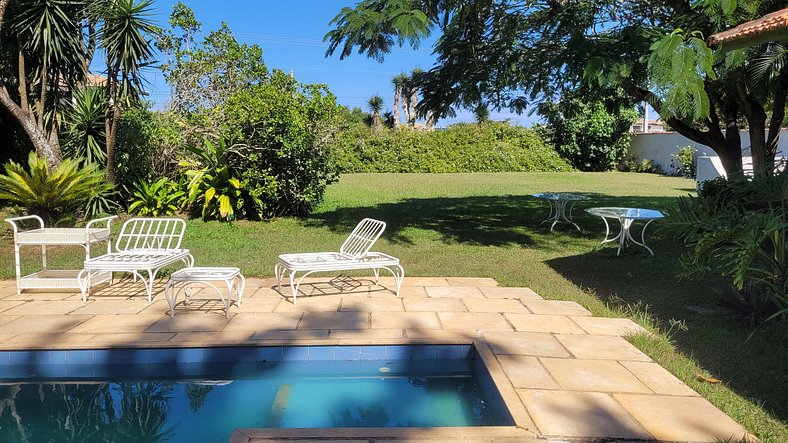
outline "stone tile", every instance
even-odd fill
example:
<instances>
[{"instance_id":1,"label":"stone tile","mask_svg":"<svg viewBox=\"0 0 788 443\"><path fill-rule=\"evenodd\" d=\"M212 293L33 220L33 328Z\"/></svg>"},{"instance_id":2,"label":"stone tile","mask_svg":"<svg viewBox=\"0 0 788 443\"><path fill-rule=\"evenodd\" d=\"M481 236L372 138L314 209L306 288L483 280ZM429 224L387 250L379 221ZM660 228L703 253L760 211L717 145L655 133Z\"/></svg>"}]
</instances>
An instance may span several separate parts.
<instances>
[{"instance_id":1,"label":"stone tile","mask_svg":"<svg viewBox=\"0 0 788 443\"><path fill-rule=\"evenodd\" d=\"M444 329L459 330L482 331L510 331L513 329L501 314L491 313L459 313L451 312L447 313L439 312L438 316Z\"/></svg>"},{"instance_id":2,"label":"stone tile","mask_svg":"<svg viewBox=\"0 0 788 443\"><path fill-rule=\"evenodd\" d=\"M20 305L21 304L25 302L21 300L0 300L0 312L3 312Z\"/></svg>"},{"instance_id":3,"label":"stone tile","mask_svg":"<svg viewBox=\"0 0 788 443\"><path fill-rule=\"evenodd\" d=\"M531 390L517 390L520 396L542 434L549 436L585 438L623 438L652 439L651 435L638 424L627 412L623 407L607 394L578 392Z\"/></svg>"},{"instance_id":4,"label":"stone tile","mask_svg":"<svg viewBox=\"0 0 788 443\"><path fill-rule=\"evenodd\" d=\"M647 395L633 395L617 394L613 396L657 439L664 441L696 441L711 442L729 439L736 441L747 435L746 430L703 398Z\"/></svg>"},{"instance_id":5,"label":"stone tile","mask_svg":"<svg viewBox=\"0 0 788 443\"><path fill-rule=\"evenodd\" d=\"M542 363L562 388L575 391L621 392L630 393L651 393L649 389L633 375L617 362L604 360L588 360L541 358Z\"/></svg>"},{"instance_id":6,"label":"stone tile","mask_svg":"<svg viewBox=\"0 0 788 443\"><path fill-rule=\"evenodd\" d=\"M406 311L415 312L467 312L467 308L463 303L461 299L451 298L419 298L407 297L403 299L403 301Z\"/></svg>"},{"instance_id":7,"label":"stone tile","mask_svg":"<svg viewBox=\"0 0 788 443\"><path fill-rule=\"evenodd\" d=\"M481 299L467 298L462 300L470 312L499 313L504 313L508 312L517 313L528 313L528 311L518 300L508 299Z\"/></svg>"},{"instance_id":8,"label":"stone tile","mask_svg":"<svg viewBox=\"0 0 788 443\"><path fill-rule=\"evenodd\" d=\"M366 338L370 339L387 338L404 338L404 333L403 329L360 329L352 330L354 329L346 330L335 329L330 331L329 337L332 339L349 339Z\"/></svg>"},{"instance_id":9,"label":"stone tile","mask_svg":"<svg viewBox=\"0 0 788 443\"><path fill-rule=\"evenodd\" d=\"M96 335L89 334L53 333L28 333L17 335L5 341L18 347L21 346L41 348L58 348L69 345L80 345L88 342L92 345Z\"/></svg>"},{"instance_id":10,"label":"stone tile","mask_svg":"<svg viewBox=\"0 0 788 443\"><path fill-rule=\"evenodd\" d=\"M558 389L559 385L552 378L536 357L517 355L499 355L498 359L504 371L515 388L552 389Z\"/></svg>"},{"instance_id":11,"label":"stone tile","mask_svg":"<svg viewBox=\"0 0 788 443\"><path fill-rule=\"evenodd\" d=\"M268 330L281 330L296 329L302 316L302 313L248 313L244 312L236 315L229 321L222 331L239 331L260 332ZM175 319L180 315L176 314Z\"/></svg>"},{"instance_id":12,"label":"stone tile","mask_svg":"<svg viewBox=\"0 0 788 443\"><path fill-rule=\"evenodd\" d=\"M19 316L5 315L0 315L0 325L3 325L19 318L21 317Z\"/></svg>"},{"instance_id":13,"label":"stone tile","mask_svg":"<svg viewBox=\"0 0 788 443\"><path fill-rule=\"evenodd\" d=\"M517 332L507 332L489 331L484 333L484 336L496 354L513 354L563 358L570 357L569 353L557 339L553 335L545 333Z\"/></svg>"},{"instance_id":14,"label":"stone tile","mask_svg":"<svg viewBox=\"0 0 788 443\"><path fill-rule=\"evenodd\" d=\"M443 277L406 277L403 281L403 286L420 286L424 287L431 286L429 287L449 286L447 279Z\"/></svg>"},{"instance_id":15,"label":"stone tile","mask_svg":"<svg viewBox=\"0 0 788 443\"><path fill-rule=\"evenodd\" d=\"M233 305L238 312L257 313L268 313L272 312L282 303L292 304L288 301L284 301L281 297L256 297L248 299L244 297L240 306Z\"/></svg>"},{"instance_id":16,"label":"stone tile","mask_svg":"<svg viewBox=\"0 0 788 443\"><path fill-rule=\"evenodd\" d=\"M521 287L481 287L480 290L487 298L502 298L521 299L542 300L542 297L529 288Z\"/></svg>"},{"instance_id":17,"label":"stone tile","mask_svg":"<svg viewBox=\"0 0 788 443\"><path fill-rule=\"evenodd\" d=\"M556 335L556 337L573 355L579 359L596 359L619 360L652 361L649 357L622 337L606 336L582 335Z\"/></svg>"},{"instance_id":18,"label":"stone tile","mask_svg":"<svg viewBox=\"0 0 788 443\"><path fill-rule=\"evenodd\" d=\"M292 340L315 339L323 339L328 338L330 330L312 329L299 329L297 330L267 330L258 332L251 336L253 340Z\"/></svg>"},{"instance_id":19,"label":"stone tile","mask_svg":"<svg viewBox=\"0 0 788 443\"><path fill-rule=\"evenodd\" d=\"M535 314L546 315L589 316L592 314L576 302L568 301L544 300L523 300L522 302L529 310Z\"/></svg>"},{"instance_id":20,"label":"stone tile","mask_svg":"<svg viewBox=\"0 0 788 443\"><path fill-rule=\"evenodd\" d=\"M445 277L450 286L467 287L499 287L498 283L495 279L489 278L458 277Z\"/></svg>"},{"instance_id":21,"label":"stone tile","mask_svg":"<svg viewBox=\"0 0 788 443\"><path fill-rule=\"evenodd\" d=\"M147 315L152 315L156 314L161 315L169 315L170 308L168 302L162 298L158 300L155 300L141 311L142 314ZM142 303L148 303L145 299ZM129 301L128 299L123 301Z\"/></svg>"},{"instance_id":22,"label":"stone tile","mask_svg":"<svg viewBox=\"0 0 788 443\"><path fill-rule=\"evenodd\" d=\"M137 315L97 315L70 330L70 332L79 333L107 334L116 333L140 333L153 325L164 317L163 315L153 314L141 314Z\"/></svg>"},{"instance_id":23,"label":"stone tile","mask_svg":"<svg viewBox=\"0 0 788 443\"><path fill-rule=\"evenodd\" d=\"M77 309L72 312L75 314L100 315L104 314L115 315L134 315L139 313L149 307L147 300L128 300L106 299L100 300L90 300Z\"/></svg>"},{"instance_id":24,"label":"stone tile","mask_svg":"<svg viewBox=\"0 0 788 443\"><path fill-rule=\"evenodd\" d=\"M467 298L482 298L484 297L479 288L473 287L433 287L427 286L426 290L429 297L444 297Z\"/></svg>"},{"instance_id":25,"label":"stone tile","mask_svg":"<svg viewBox=\"0 0 788 443\"><path fill-rule=\"evenodd\" d=\"M468 343L479 336L475 332L454 330L432 329L406 329L405 334L407 338L416 339L468 339Z\"/></svg>"},{"instance_id":26,"label":"stone tile","mask_svg":"<svg viewBox=\"0 0 788 443\"><path fill-rule=\"evenodd\" d=\"M60 301L72 298L74 295L79 294L79 291L65 290L67 291L39 290L24 290L21 294L17 294L14 292L3 298L4 301Z\"/></svg>"},{"instance_id":27,"label":"stone tile","mask_svg":"<svg viewBox=\"0 0 788 443\"><path fill-rule=\"evenodd\" d=\"M660 365L652 362L622 361L620 363L637 377L641 381L653 391L658 394L688 396L698 396L699 394Z\"/></svg>"},{"instance_id":28,"label":"stone tile","mask_svg":"<svg viewBox=\"0 0 788 443\"><path fill-rule=\"evenodd\" d=\"M441 325L436 314L431 312L391 312L381 313L373 312L371 316L373 328L394 329L441 329Z\"/></svg>"},{"instance_id":29,"label":"stone tile","mask_svg":"<svg viewBox=\"0 0 788 443\"><path fill-rule=\"evenodd\" d=\"M64 315L76 310L85 306L81 301L30 301L22 304L16 307L7 310L2 314L7 315Z\"/></svg>"},{"instance_id":30,"label":"stone tile","mask_svg":"<svg viewBox=\"0 0 788 443\"><path fill-rule=\"evenodd\" d=\"M369 318L369 313L365 312L337 312L333 313L321 312L305 312L303 316L302 320L298 327L300 329L366 329L370 327ZM389 313L384 314L389 315Z\"/></svg>"},{"instance_id":31,"label":"stone tile","mask_svg":"<svg viewBox=\"0 0 788 443\"><path fill-rule=\"evenodd\" d=\"M585 334L585 331L575 323L567 316L506 313L505 316L511 323L517 331L533 332L559 333L564 334Z\"/></svg>"},{"instance_id":32,"label":"stone tile","mask_svg":"<svg viewBox=\"0 0 788 443\"><path fill-rule=\"evenodd\" d=\"M90 340L92 345L111 346L134 346L140 343L166 343L177 334L170 332L158 332L156 333L129 333L107 334L100 334L96 335Z\"/></svg>"},{"instance_id":33,"label":"stone tile","mask_svg":"<svg viewBox=\"0 0 788 443\"><path fill-rule=\"evenodd\" d=\"M290 299L284 300L277 305L274 312L334 312L338 311L342 299L342 295L325 295L327 296L297 297L297 303L293 305Z\"/></svg>"},{"instance_id":34,"label":"stone tile","mask_svg":"<svg viewBox=\"0 0 788 443\"><path fill-rule=\"evenodd\" d=\"M429 296L428 295L425 287L421 286L405 286L403 285L400 289L400 297L414 298L419 297L421 298Z\"/></svg>"},{"instance_id":35,"label":"stone tile","mask_svg":"<svg viewBox=\"0 0 788 443\"><path fill-rule=\"evenodd\" d=\"M90 318L90 316L82 315L58 316L59 315L26 315L0 325L0 334L13 333L17 334L38 333L50 333L55 334L67 331L84 322Z\"/></svg>"},{"instance_id":36,"label":"stone tile","mask_svg":"<svg viewBox=\"0 0 788 443\"><path fill-rule=\"evenodd\" d=\"M572 320L583 328L588 334L595 335L605 335L622 336L635 333L646 333L647 331L641 326L629 319L619 318L591 317L585 316L572 316Z\"/></svg>"},{"instance_id":37,"label":"stone tile","mask_svg":"<svg viewBox=\"0 0 788 443\"><path fill-rule=\"evenodd\" d=\"M211 331L220 331L231 321L222 315L201 313L189 313L177 313L173 319L168 316L162 318L147 329L146 332L174 332ZM249 316L255 314L245 314Z\"/></svg>"},{"instance_id":38,"label":"stone tile","mask_svg":"<svg viewBox=\"0 0 788 443\"><path fill-rule=\"evenodd\" d=\"M344 297L339 310L344 311L375 312L388 311L404 311L402 300L403 299L392 296L383 298L362 298L353 296L355 297Z\"/></svg>"}]
</instances>

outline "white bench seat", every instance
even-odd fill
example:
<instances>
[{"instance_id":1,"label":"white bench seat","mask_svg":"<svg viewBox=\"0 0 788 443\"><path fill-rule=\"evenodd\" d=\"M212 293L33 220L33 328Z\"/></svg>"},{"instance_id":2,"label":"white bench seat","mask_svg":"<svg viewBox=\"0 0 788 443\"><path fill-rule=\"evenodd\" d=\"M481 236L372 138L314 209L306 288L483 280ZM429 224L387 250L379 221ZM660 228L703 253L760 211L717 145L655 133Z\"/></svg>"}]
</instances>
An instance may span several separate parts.
<instances>
[{"instance_id":1,"label":"white bench seat","mask_svg":"<svg viewBox=\"0 0 788 443\"><path fill-rule=\"evenodd\" d=\"M189 250L180 247L185 229L185 223L182 219L172 218L134 218L125 222L118 237L114 252L85 260L82 270L78 276L83 302L86 302L89 294L90 282L93 276L108 272L129 272L143 281L148 297L148 302L152 303L152 296L154 280L160 269L171 264L181 262L187 267L192 267L195 261Z\"/></svg>"},{"instance_id":2,"label":"white bench seat","mask_svg":"<svg viewBox=\"0 0 788 443\"><path fill-rule=\"evenodd\" d=\"M381 221L366 218L359 223L337 252L300 253L279 255L274 271L278 284L277 288L281 291L283 276L288 273L293 299L295 305L300 284L306 276L318 272L328 272L369 269L373 270L376 284L378 283L379 271L383 269L391 273L394 278L396 287L395 293L398 297L404 277L404 270L398 258L379 252L370 252L369 250L380 236L387 225ZM300 272L305 273L296 281L295 276Z\"/></svg>"}]
</instances>

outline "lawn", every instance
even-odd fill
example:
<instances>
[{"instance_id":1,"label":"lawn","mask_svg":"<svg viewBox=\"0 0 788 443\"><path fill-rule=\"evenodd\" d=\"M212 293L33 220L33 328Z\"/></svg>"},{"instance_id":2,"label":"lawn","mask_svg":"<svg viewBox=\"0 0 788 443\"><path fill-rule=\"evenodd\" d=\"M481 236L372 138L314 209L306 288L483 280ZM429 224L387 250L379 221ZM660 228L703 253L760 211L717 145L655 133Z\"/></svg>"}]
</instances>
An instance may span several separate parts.
<instances>
[{"instance_id":1,"label":"lawn","mask_svg":"<svg viewBox=\"0 0 788 443\"><path fill-rule=\"evenodd\" d=\"M208 223L190 220L184 244L192 250L198 265L239 265L247 276L272 276L275 259L280 252L335 250L359 219L369 216L387 221L389 227L375 249L400 257L408 276L466 276L495 278L503 286L528 286L546 298L578 301L597 315L628 315L648 327L658 326L663 334L655 338L634 337L636 344L764 441L788 441L788 356L785 329L760 331L747 340L750 332L735 325L717 306L717 299L724 286L716 281L688 281L679 279L681 246L667 236L656 232L659 220L649 228L648 242L657 255L653 258L640 248L629 248L616 258L614 246L597 247L605 232L602 221L581 211L589 206L633 206L662 209L669 213L676 197L693 191L693 181L647 174L599 173L498 173L494 174L356 174L343 176L340 182L329 187L323 202L307 219L283 218L268 222ZM574 214L582 230L581 234L562 226L551 233L548 226L539 224L548 215L545 203L529 196L535 192L584 192L593 200L579 203ZM0 257L0 277L13 278L12 246L7 230ZM79 266L79 253L64 251L51 259L53 266ZM696 374L709 375L724 381L720 386L697 380ZM687 306L705 307L711 312L699 315ZM27 259L24 267L32 270L33 260Z\"/></svg>"}]
</instances>

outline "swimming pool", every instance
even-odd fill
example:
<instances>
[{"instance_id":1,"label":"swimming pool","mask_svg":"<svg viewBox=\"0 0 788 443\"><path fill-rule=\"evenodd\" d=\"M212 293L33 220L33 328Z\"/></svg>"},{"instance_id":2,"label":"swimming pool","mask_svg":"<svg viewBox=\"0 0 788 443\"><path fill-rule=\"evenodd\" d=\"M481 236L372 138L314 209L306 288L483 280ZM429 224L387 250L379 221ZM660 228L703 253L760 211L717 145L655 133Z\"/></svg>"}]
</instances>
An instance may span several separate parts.
<instances>
[{"instance_id":1,"label":"swimming pool","mask_svg":"<svg viewBox=\"0 0 788 443\"><path fill-rule=\"evenodd\" d=\"M140 349L0 352L0 441L103 441L108 436L117 441L226 441L235 428L429 427L460 426L510 426L514 422L472 345L397 345L381 346L236 347L232 348Z\"/></svg>"}]
</instances>

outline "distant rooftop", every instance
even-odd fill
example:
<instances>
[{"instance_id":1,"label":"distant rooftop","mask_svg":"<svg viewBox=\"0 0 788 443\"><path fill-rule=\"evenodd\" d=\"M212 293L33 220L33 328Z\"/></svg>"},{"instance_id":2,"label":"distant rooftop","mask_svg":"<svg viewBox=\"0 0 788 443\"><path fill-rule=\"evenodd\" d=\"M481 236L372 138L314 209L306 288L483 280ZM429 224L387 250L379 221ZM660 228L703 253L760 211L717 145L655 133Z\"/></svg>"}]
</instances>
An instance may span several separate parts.
<instances>
[{"instance_id":1,"label":"distant rooftop","mask_svg":"<svg viewBox=\"0 0 788 443\"><path fill-rule=\"evenodd\" d=\"M788 39L788 8L773 12L755 20L741 24L728 30L712 35L708 39L708 44L712 46L723 45L732 49L760 44L770 41Z\"/></svg>"}]
</instances>

